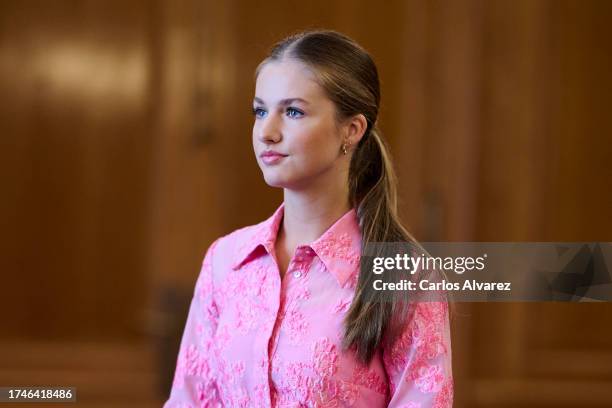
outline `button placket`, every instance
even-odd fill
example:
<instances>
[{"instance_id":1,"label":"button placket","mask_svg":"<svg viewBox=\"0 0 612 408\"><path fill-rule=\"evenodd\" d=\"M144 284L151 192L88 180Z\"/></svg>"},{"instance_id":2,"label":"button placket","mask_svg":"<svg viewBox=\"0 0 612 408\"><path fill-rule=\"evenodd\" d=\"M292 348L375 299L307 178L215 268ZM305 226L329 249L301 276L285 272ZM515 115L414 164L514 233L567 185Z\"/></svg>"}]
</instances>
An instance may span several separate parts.
<instances>
[{"instance_id":1,"label":"button placket","mask_svg":"<svg viewBox=\"0 0 612 408\"><path fill-rule=\"evenodd\" d=\"M290 271L293 275L294 278L298 279L304 276L309 266L309 262L312 254L312 250L308 247L298 247L296 250L295 255L291 263Z\"/></svg>"},{"instance_id":2,"label":"button placket","mask_svg":"<svg viewBox=\"0 0 612 408\"><path fill-rule=\"evenodd\" d=\"M302 261L295 260L292 264L290 271L294 278L298 279L302 277L306 274L308 267L309 266L307 261L305 260L300 260Z\"/></svg>"}]
</instances>

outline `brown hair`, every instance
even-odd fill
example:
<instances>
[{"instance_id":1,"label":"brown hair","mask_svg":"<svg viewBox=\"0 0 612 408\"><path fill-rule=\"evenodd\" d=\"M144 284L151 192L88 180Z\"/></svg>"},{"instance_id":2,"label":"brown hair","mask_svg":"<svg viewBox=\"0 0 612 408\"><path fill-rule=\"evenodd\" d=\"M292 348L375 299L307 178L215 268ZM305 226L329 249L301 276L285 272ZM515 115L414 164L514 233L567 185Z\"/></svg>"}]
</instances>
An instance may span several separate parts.
<instances>
[{"instance_id":1,"label":"brown hair","mask_svg":"<svg viewBox=\"0 0 612 408\"><path fill-rule=\"evenodd\" d=\"M409 232L402 226L397 213L397 197L396 178L388 148L377 126L377 120L380 102L380 86L377 68L368 52L347 36L332 30L309 30L290 35L273 46L269 55L256 69L256 78L265 64L287 58L301 62L311 69L319 84L336 106L336 119L338 123L357 114L363 114L367 121L367 129L352 155L349 172L349 199L357 214L362 235L362 253L367 243L382 242L410 242L419 245ZM345 319L344 347L354 349L362 362L369 362L383 339L392 339L406 319L406 302L390 302L383 291L372 291L373 274L360 273L353 301ZM384 279L384 274L375 278Z\"/></svg>"}]
</instances>

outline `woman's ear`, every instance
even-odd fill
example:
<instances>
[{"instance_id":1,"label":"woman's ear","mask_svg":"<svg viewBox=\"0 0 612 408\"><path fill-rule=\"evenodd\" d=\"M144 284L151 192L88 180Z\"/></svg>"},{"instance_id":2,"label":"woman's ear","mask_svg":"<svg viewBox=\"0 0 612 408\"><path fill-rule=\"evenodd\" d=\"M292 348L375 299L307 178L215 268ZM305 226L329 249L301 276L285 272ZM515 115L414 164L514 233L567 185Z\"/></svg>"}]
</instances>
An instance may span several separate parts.
<instances>
[{"instance_id":1,"label":"woman's ear","mask_svg":"<svg viewBox=\"0 0 612 408\"><path fill-rule=\"evenodd\" d=\"M367 120L363 114L358 114L351 117L347 123L347 131L345 139L350 146L356 146L363 137L367 128Z\"/></svg>"}]
</instances>

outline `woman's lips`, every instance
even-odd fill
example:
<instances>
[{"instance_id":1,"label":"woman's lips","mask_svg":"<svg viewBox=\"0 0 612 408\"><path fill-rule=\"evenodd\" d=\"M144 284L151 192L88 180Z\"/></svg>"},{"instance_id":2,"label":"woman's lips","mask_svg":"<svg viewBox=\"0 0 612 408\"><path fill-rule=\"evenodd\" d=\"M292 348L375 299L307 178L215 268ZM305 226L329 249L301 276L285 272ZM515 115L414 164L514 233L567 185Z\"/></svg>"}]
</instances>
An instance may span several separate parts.
<instances>
[{"instance_id":1,"label":"woman's lips","mask_svg":"<svg viewBox=\"0 0 612 408\"><path fill-rule=\"evenodd\" d=\"M276 152L266 152L261 155L261 159L265 164L270 165L276 164L286 157L287 156Z\"/></svg>"}]
</instances>

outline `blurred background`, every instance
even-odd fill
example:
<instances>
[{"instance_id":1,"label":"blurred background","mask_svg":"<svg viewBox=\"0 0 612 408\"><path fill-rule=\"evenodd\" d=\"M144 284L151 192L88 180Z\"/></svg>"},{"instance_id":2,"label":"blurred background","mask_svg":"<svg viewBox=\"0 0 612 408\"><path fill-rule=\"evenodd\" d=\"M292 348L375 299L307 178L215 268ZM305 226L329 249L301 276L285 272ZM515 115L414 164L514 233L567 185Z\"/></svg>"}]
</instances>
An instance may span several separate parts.
<instances>
[{"instance_id":1,"label":"blurred background","mask_svg":"<svg viewBox=\"0 0 612 408\"><path fill-rule=\"evenodd\" d=\"M251 149L253 71L274 42L301 28L331 28L350 35L370 51L378 65L382 84L381 128L390 144L400 178L401 212L407 226L420 241L612 241L612 127L610 100L612 93L612 1L545 0L365 1L250 2L235 0L88 0L20 1L0 1L0 226L0 272L0 386L57 385L77 387L79 407L159 407L167 396L187 309L204 254L211 241L237 228L263 221L279 206L283 193L264 184ZM612 407L612 304L599 303L460 304L453 325L453 357L456 407Z\"/></svg>"}]
</instances>

